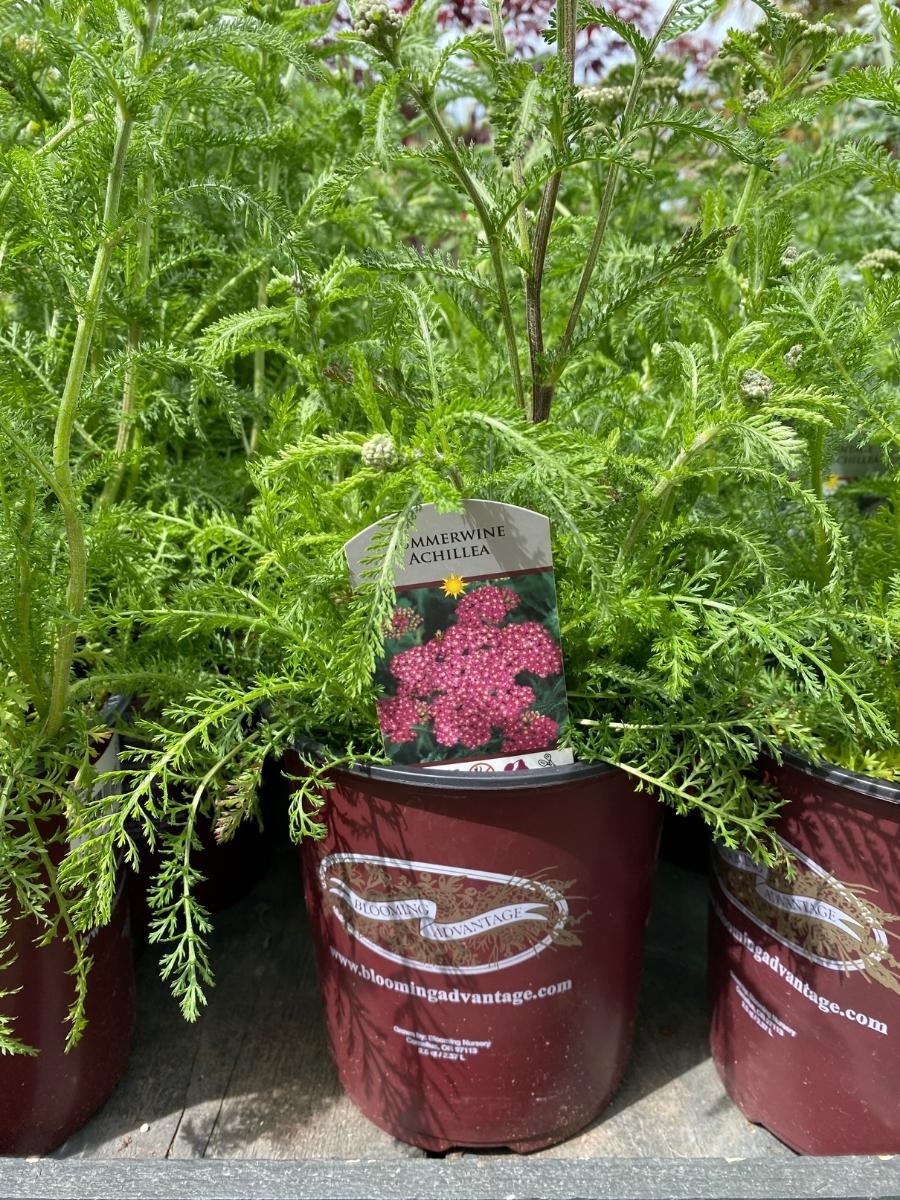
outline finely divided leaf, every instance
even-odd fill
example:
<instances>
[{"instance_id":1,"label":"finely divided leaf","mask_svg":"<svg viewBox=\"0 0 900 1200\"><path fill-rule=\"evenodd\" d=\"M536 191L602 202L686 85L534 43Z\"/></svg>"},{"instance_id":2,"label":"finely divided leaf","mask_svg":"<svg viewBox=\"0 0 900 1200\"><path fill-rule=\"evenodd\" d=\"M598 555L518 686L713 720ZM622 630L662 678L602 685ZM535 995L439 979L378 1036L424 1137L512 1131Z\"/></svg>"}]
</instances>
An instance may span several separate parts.
<instances>
[{"instance_id":1,"label":"finely divided leaf","mask_svg":"<svg viewBox=\"0 0 900 1200\"><path fill-rule=\"evenodd\" d=\"M672 16L660 26L659 41L670 41L696 30L721 8L720 0L684 0L686 1L670 11Z\"/></svg>"},{"instance_id":2,"label":"finely divided leaf","mask_svg":"<svg viewBox=\"0 0 900 1200\"><path fill-rule=\"evenodd\" d=\"M635 129L661 127L718 144L730 150L736 157L749 164L766 166L768 162L762 143L753 135L732 125L728 125L718 117L680 105L672 105L648 114L637 122Z\"/></svg>"},{"instance_id":3,"label":"finely divided leaf","mask_svg":"<svg viewBox=\"0 0 900 1200\"><path fill-rule=\"evenodd\" d=\"M650 43L636 26L624 20L616 14L596 5L588 3L580 7L577 23L579 30L597 25L611 29L632 49L638 59L648 66L653 57Z\"/></svg>"}]
</instances>

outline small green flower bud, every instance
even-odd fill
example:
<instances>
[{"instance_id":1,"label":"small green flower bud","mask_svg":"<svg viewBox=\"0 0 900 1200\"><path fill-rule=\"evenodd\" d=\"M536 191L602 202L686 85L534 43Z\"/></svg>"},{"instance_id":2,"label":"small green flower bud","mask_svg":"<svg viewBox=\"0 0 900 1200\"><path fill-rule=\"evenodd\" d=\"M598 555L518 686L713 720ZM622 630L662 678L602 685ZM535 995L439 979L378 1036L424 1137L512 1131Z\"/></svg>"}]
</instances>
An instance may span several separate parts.
<instances>
[{"instance_id":1,"label":"small green flower bud","mask_svg":"<svg viewBox=\"0 0 900 1200\"><path fill-rule=\"evenodd\" d=\"M743 106L745 112L749 115L754 115L768 100L768 96L764 89L758 87L749 91L744 97Z\"/></svg>"},{"instance_id":2,"label":"small green flower bud","mask_svg":"<svg viewBox=\"0 0 900 1200\"><path fill-rule=\"evenodd\" d=\"M393 438L386 434L377 434L371 438L362 446L361 455L363 464L374 469L385 471L395 466L399 462L400 456Z\"/></svg>"},{"instance_id":3,"label":"small green flower bud","mask_svg":"<svg viewBox=\"0 0 900 1200\"><path fill-rule=\"evenodd\" d=\"M771 396L774 386L772 380L762 372L754 369L749 369L744 372L739 384L739 389L746 400L766 400Z\"/></svg>"},{"instance_id":4,"label":"small green flower bud","mask_svg":"<svg viewBox=\"0 0 900 1200\"><path fill-rule=\"evenodd\" d=\"M781 256L780 263L783 268L790 270L796 263L800 257L801 252L794 246L788 246Z\"/></svg>"},{"instance_id":5,"label":"small green flower bud","mask_svg":"<svg viewBox=\"0 0 900 1200\"><path fill-rule=\"evenodd\" d=\"M799 343L791 346L782 358L788 369L795 370L799 365L805 348Z\"/></svg>"}]
</instances>

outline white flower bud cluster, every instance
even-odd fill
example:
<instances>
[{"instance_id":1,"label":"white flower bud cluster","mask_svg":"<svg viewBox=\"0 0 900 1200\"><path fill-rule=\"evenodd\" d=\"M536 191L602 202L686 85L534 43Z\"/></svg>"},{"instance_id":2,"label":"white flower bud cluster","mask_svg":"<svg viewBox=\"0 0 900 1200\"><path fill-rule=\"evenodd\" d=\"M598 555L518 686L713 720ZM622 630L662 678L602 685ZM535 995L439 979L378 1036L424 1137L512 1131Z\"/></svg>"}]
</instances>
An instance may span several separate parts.
<instances>
[{"instance_id":1,"label":"white flower bud cluster","mask_svg":"<svg viewBox=\"0 0 900 1200\"><path fill-rule=\"evenodd\" d=\"M749 115L754 115L768 100L768 96L764 89L757 87L748 92L744 97L743 106L745 112Z\"/></svg>"},{"instance_id":2,"label":"white flower bud cluster","mask_svg":"<svg viewBox=\"0 0 900 1200\"><path fill-rule=\"evenodd\" d=\"M781 14L784 24L791 32L804 38L814 35L835 35L835 30L825 22L808 22L801 14L794 12L786 12Z\"/></svg>"},{"instance_id":3,"label":"white flower bud cluster","mask_svg":"<svg viewBox=\"0 0 900 1200\"><path fill-rule=\"evenodd\" d=\"M793 370L797 369L803 356L804 348L802 344L797 343L790 347L783 357L783 360L788 369Z\"/></svg>"},{"instance_id":4,"label":"white flower bud cluster","mask_svg":"<svg viewBox=\"0 0 900 1200\"><path fill-rule=\"evenodd\" d=\"M814 23L807 23L804 33L808 35L824 34L825 35L834 35L836 31L825 22L816 22Z\"/></svg>"},{"instance_id":5,"label":"white flower bud cluster","mask_svg":"<svg viewBox=\"0 0 900 1200\"><path fill-rule=\"evenodd\" d=\"M781 266L786 269L790 269L796 264L800 257L801 253L795 246L788 246L783 253L780 260Z\"/></svg>"},{"instance_id":6,"label":"white flower bud cluster","mask_svg":"<svg viewBox=\"0 0 900 1200\"><path fill-rule=\"evenodd\" d=\"M670 91L677 91L681 85L682 81L678 76L663 74L657 75L648 75L644 81L644 87L649 90Z\"/></svg>"},{"instance_id":7,"label":"white flower bud cluster","mask_svg":"<svg viewBox=\"0 0 900 1200\"><path fill-rule=\"evenodd\" d=\"M593 85L579 88L581 98L586 102L593 105L624 105L629 93L629 88L622 86L613 86L605 87Z\"/></svg>"},{"instance_id":8,"label":"white flower bud cluster","mask_svg":"<svg viewBox=\"0 0 900 1200\"><path fill-rule=\"evenodd\" d=\"M859 270L868 270L877 278L885 277L900 271L900 253L890 248L881 248L869 252L857 264Z\"/></svg>"},{"instance_id":9,"label":"white flower bud cluster","mask_svg":"<svg viewBox=\"0 0 900 1200\"><path fill-rule=\"evenodd\" d=\"M374 41L386 35L390 37L399 31L403 23L403 17L400 12L392 8L386 0L357 0L355 8L355 28L360 37L370 41Z\"/></svg>"},{"instance_id":10,"label":"white flower bud cluster","mask_svg":"<svg viewBox=\"0 0 900 1200\"><path fill-rule=\"evenodd\" d=\"M795 44L822 35L837 37L838 33L833 27L824 22L810 22L797 12L780 12L780 19L784 30ZM758 28L746 36L751 45L764 46L767 40L767 31L762 28Z\"/></svg>"},{"instance_id":11,"label":"white flower bud cluster","mask_svg":"<svg viewBox=\"0 0 900 1200\"><path fill-rule=\"evenodd\" d=\"M773 382L766 374L755 369L749 369L744 372L739 384L739 388L743 396L749 400L767 400L771 395L774 387Z\"/></svg>"},{"instance_id":12,"label":"white flower bud cluster","mask_svg":"<svg viewBox=\"0 0 900 1200\"><path fill-rule=\"evenodd\" d=\"M368 440L361 448L361 457L364 465L377 470L386 471L398 464L400 457L396 445L392 437L386 434L377 434Z\"/></svg>"},{"instance_id":13,"label":"white flower bud cluster","mask_svg":"<svg viewBox=\"0 0 900 1200\"><path fill-rule=\"evenodd\" d=\"M24 56L31 55L35 49L35 43L33 38L25 34L18 34L15 39L15 46L17 51Z\"/></svg>"}]
</instances>

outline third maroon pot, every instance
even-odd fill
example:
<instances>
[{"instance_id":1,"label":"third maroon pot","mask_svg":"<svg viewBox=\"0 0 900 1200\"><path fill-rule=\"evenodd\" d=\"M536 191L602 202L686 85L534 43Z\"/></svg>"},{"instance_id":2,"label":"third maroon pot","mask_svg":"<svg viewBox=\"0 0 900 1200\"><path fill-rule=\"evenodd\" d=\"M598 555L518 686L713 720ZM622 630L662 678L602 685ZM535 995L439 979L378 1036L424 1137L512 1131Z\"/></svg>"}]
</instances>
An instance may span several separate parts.
<instances>
[{"instance_id":1,"label":"third maroon pot","mask_svg":"<svg viewBox=\"0 0 900 1200\"><path fill-rule=\"evenodd\" d=\"M127 1067L134 1021L133 948L128 925L128 900L123 869L110 923L90 933L87 947L92 958L86 1006L87 1026L79 1043L70 1052L65 1052L66 1015L75 998L75 984L69 972L74 958L70 946L60 938L41 948L34 944L41 931L32 920L11 914L16 961L4 973L3 988L20 990L0 1000L0 1011L15 1018L15 1035L38 1052L33 1056L20 1055L0 1057L0 1154L47 1154L83 1125L109 1097Z\"/></svg>"},{"instance_id":2,"label":"third maroon pot","mask_svg":"<svg viewBox=\"0 0 900 1200\"><path fill-rule=\"evenodd\" d=\"M812 1154L900 1154L900 788L836 768L816 768L797 756L787 755L782 766L765 759L764 774L787 800L778 825L778 836L796 864L793 877L757 866L746 855L723 849L716 850L710 931L711 1041L714 1060L732 1098L750 1120L764 1125L795 1150Z\"/></svg>"},{"instance_id":3,"label":"third maroon pot","mask_svg":"<svg viewBox=\"0 0 900 1200\"><path fill-rule=\"evenodd\" d=\"M85 934L84 945L91 960L85 1005L86 1027L80 1041L66 1053L67 1015L76 998L76 983L71 973L75 957L71 944L58 935L42 946L48 928L20 910L13 895L7 895L12 956L1 979L0 1014L12 1018L15 1037L37 1053L0 1056L0 1154L45 1154L55 1149L80 1127L109 1097L127 1067L135 1013L133 955L125 865L120 862L110 922ZM43 822L40 828L47 854L57 866L65 853L68 835L62 817ZM111 770L119 765L119 736L113 733L95 764L97 771ZM108 723L119 706L114 700L103 713Z\"/></svg>"},{"instance_id":4,"label":"third maroon pot","mask_svg":"<svg viewBox=\"0 0 900 1200\"><path fill-rule=\"evenodd\" d=\"M633 1029L644 936L658 845L661 809L649 795L636 793L624 774L604 767L579 765L491 776L395 768L335 772L325 803L326 839L303 846L307 902L312 921L326 1023L341 1083L365 1115L394 1136L428 1150L500 1146L525 1151L556 1143L589 1124L610 1101L625 1068Z\"/></svg>"}]
</instances>

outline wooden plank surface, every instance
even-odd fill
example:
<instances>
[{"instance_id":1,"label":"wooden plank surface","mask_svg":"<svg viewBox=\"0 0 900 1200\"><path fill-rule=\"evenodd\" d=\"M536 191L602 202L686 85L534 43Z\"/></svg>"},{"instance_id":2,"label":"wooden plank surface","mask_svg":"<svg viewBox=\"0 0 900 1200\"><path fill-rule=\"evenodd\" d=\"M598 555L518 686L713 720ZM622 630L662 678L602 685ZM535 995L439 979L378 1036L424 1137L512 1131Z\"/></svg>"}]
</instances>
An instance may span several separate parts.
<instances>
[{"instance_id":1,"label":"wooden plank surface","mask_svg":"<svg viewBox=\"0 0 900 1200\"><path fill-rule=\"evenodd\" d=\"M373 1126L341 1092L331 1061L321 1017L311 947L303 910L302 888L294 854L281 854L251 894L217 917L212 956L217 980L206 1010L194 1026L185 1023L158 976L154 952L148 947L138 961L138 1015L134 1047L128 1073L103 1109L57 1153L57 1157L192 1158L208 1155L265 1158L423 1157L422 1152L397 1141Z\"/></svg>"},{"instance_id":2,"label":"wooden plank surface","mask_svg":"<svg viewBox=\"0 0 900 1200\"><path fill-rule=\"evenodd\" d=\"M55 1155L60 1158L379 1159L423 1158L422 1152L399 1143L369 1123L341 1093L326 1044L294 855L282 854L250 895L218 917L212 952L218 980L208 1008L195 1026L185 1025L157 975L153 951L145 950L138 964L139 1006L134 1052L128 1074L102 1110ZM632 1062L618 1095L603 1117L583 1134L528 1160L651 1157L793 1158L793 1154L762 1129L749 1125L726 1097L707 1053L705 986L706 886L703 877L662 863L648 938L645 974ZM495 1156L464 1155L464 1161L492 1161Z\"/></svg>"},{"instance_id":3,"label":"wooden plank surface","mask_svg":"<svg viewBox=\"0 0 900 1200\"><path fill-rule=\"evenodd\" d=\"M900 1157L885 1160L850 1158L725 1160L719 1159L633 1159L549 1161L512 1157L453 1161L391 1160L360 1162L193 1159L163 1161L79 1160L27 1162L0 1158L0 1200L110 1200L126 1196L130 1200L420 1200L525 1200L693 1200L895 1200L900 1194Z\"/></svg>"}]
</instances>

